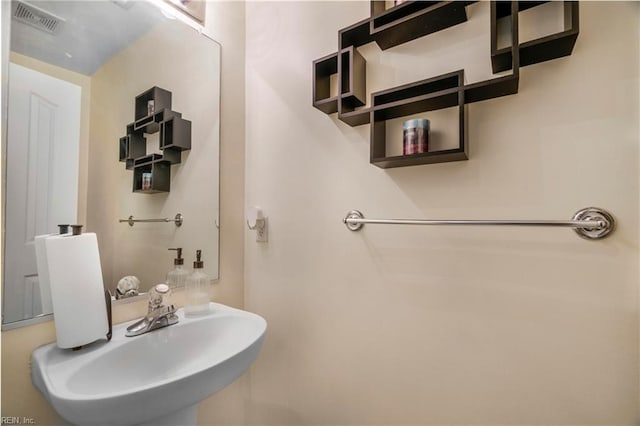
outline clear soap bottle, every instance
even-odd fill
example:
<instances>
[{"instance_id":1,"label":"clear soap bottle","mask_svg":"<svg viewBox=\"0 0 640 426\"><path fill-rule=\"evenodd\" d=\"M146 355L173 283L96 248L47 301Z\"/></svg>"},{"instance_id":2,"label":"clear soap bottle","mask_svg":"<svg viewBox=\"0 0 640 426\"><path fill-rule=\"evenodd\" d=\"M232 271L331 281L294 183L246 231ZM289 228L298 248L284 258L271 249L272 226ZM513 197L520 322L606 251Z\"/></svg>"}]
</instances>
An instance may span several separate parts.
<instances>
[{"instance_id":1,"label":"clear soap bottle","mask_svg":"<svg viewBox=\"0 0 640 426\"><path fill-rule=\"evenodd\" d=\"M190 316L194 316L206 314L210 311L209 302L209 295L210 277L203 272L204 263L201 259L201 250L196 250L196 260L193 265L193 272L186 278L185 301L185 315Z\"/></svg>"},{"instance_id":2,"label":"clear soap bottle","mask_svg":"<svg viewBox=\"0 0 640 426\"><path fill-rule=\"evenodd\" d=\"M182 257L182 248L178 248L169 248L169 250L173 250L177 251L177 256L174 260L174 269L168 272L166 278L166 282L169 287L173 289L185 286L186 280L190 272L184 268L184 260Z\"/></svg>"}]
</instances>

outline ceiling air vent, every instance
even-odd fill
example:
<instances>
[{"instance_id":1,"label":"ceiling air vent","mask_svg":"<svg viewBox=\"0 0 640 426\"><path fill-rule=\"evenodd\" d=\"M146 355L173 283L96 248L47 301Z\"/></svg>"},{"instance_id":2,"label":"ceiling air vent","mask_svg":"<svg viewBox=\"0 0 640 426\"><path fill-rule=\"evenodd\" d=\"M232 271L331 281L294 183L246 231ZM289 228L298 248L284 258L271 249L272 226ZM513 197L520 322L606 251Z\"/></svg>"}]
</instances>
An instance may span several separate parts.
<instances>
[{"instance_id":1,"label":"ceiling air vent","mask_svg":"<svg viewBox=\"0 0 640 426\"><path fill-rule=\"evenodd\" d=\"M21 1L16 1L17 6L14 9L13 18L17 20L51 34L56 34L64 21L64 19L54 15L37 7Z\"/></svg>"}]
</instances>

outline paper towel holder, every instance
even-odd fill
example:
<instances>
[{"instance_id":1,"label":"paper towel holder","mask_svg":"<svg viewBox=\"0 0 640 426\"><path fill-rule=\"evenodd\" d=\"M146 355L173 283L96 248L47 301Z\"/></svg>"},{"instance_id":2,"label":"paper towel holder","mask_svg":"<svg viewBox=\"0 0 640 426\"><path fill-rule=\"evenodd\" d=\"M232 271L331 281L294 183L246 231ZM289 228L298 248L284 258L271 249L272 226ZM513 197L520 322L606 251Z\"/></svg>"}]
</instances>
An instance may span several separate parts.
<instances>
[{"instance_id":1,"label":"paper towel holder","mask_svg":"<svg viewBox=\"0 0 640 426\"><path fill-rule=\"evenodd\" d=\"M107 315L108 325L109 326L108 331L106 337L109 342L112 338L113 323L112 314L112 296L110 290L106 288L104 289L105 297L105 302L107 311Z\"/></svg>"}]
</instances>

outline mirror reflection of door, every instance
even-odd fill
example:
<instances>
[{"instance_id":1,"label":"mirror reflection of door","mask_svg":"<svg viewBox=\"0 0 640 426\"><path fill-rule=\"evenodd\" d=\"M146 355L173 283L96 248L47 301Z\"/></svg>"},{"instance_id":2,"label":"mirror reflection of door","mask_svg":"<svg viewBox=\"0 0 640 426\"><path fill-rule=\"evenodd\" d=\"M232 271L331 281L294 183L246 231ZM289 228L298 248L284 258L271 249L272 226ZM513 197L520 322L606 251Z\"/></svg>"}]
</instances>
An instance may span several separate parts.
<instances>
[{"instance_id":1,"label":"mirror reflection of door","mask_svg":"<svg viewBox=\"0 0 640 426\"><path fill-rule=\"evenodd\" d=\"M9 322L24 319L51 312L47 289L39 289L35 257L34 236L55 232L59 223L73 223L77 221L81 88L73 84L16 64L11 62L9 72L9 111L7 157L7 200L6 218L5 277L4 298L15 302L3 306L3 321Z\"/></svg>"}]
</instances>

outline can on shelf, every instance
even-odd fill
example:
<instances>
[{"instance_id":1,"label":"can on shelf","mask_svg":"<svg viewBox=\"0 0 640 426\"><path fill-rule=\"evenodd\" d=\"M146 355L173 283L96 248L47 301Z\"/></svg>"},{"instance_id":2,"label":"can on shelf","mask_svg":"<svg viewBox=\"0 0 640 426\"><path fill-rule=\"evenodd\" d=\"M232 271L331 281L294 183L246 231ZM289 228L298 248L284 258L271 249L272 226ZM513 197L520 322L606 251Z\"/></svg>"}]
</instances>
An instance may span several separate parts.
<instances>
[{"instance_id":1,"label":"can on shelf","mask_svg":"<svg viewBox=\"0 0 640 426\"><path fill-rule=\"evenodd\" d=\"M152 173L148 173L144 172L146 173L142 173L142 190L151 190L152 186Z\"/></svg>"},{"instance_id":2,"label":"can on shelf","mask_svg":"<svg viewBox=\"0 0 640 426\"><path fill-rule=\"evenodd\" d=\"M428 147L430 123L428 119L411 119L413 120L408 120L403 123L403 155L407 155L419 153L424 153L428 152Z\"/></svg>"}]
</instances>

